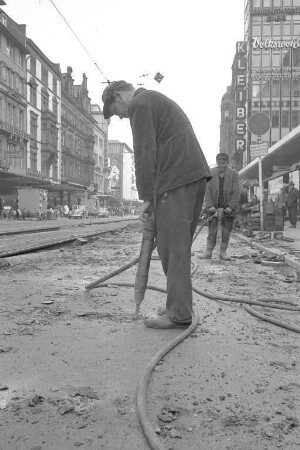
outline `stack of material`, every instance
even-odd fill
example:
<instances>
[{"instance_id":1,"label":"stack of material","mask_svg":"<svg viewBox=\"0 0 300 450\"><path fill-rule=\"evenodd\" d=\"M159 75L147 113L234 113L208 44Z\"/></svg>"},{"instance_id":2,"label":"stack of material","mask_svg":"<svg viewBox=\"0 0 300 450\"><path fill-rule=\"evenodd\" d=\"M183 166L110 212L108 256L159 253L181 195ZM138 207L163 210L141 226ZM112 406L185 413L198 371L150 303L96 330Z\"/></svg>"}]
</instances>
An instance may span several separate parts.
<instances>
[{"instance_id":1,"label":"stack of material","mask_svg":"<svg viewBox=\"0 0 300 450\"><path fill-rule=\"evenodd\" d=\"M284 227L283 215L281 209L276 208L273 202L264 202L264 231L283 231ZM252 213L250 220L250 226L253 231L260 231L260 213Z\"/></svg>"}]
</instances>

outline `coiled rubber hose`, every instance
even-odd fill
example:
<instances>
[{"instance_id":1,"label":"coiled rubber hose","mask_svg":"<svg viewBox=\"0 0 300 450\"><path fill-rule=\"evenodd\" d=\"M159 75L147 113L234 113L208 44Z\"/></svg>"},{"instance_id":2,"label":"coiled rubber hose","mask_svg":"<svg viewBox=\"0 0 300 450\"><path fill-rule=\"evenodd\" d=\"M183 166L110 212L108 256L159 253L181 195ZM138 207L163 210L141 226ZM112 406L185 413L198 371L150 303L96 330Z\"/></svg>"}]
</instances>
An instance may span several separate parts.
<instances>
[{"instance_id":1,"label":"coiled rubber hose","mask_svg":"<svg viewBox=\"0 0 300 450\"><path fill-rule=\"evenodd\" d=\"M149 415L147 405L147 387L152 372L159 361L168 353L191 334L195 329L199 322L199 315L194 311L192 323L188 328L155 354L146 367L138 383L137 392L137 413L142 429L151 449L154 450L166 450L158 437L152 425ZM200 295L213 300L218 301L241 303L246 304L245 309L251 314L262 320L266 321L296 333L300 333L300 328L262 314L255 311L249 305L254 305L277 309L292 311L300 311L300 306L296 303L285 299L261 298L255 300L247 299L240 297L218 296L199 290L193 286L193 291ZM103 282L135 265L139 258L135 258L132 262L124 266L92 283L88 284L85 288L88 290L100 287L108 286L111 284ZM119 282L113 284L122 287L135 287L133 283ZM168 293L165 289L154 286L148 285L147 289ZM192 270L192 276L195 272L197 267L195 264Z\"/></svg>"}]
</instances>

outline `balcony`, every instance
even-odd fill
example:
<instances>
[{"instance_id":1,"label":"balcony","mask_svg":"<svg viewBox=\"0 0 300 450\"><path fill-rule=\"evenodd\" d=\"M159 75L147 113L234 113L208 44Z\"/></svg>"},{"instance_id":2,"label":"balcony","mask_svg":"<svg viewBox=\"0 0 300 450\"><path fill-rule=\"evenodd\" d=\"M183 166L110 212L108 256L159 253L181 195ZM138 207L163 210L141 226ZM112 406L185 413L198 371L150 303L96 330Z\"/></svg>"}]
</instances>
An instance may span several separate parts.
<instances>
[{"instance_id":1,"label":"balcony","mask_svg":"<svg viewBox=\"0 0 300 450\"><path fill-rule=\"evenodd\" d=\"M30 136L25 132L21 130L17 127L7 122L0 121L0 131L1 131L5 132L8 136L9 137L15 137L21 139L22 139L27 142L30 140Z\"/></svg>"}]
</instances>

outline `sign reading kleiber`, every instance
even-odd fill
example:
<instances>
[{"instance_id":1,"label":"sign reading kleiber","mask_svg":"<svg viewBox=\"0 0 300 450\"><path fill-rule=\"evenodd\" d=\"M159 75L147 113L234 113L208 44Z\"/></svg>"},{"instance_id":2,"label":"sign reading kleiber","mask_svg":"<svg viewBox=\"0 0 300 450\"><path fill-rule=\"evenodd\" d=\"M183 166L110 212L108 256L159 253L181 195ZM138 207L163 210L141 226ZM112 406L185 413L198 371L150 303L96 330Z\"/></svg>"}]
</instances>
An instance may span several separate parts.
<instances>
[{"instance_id":1,"label":"sign reading kleiber","mask_svg":"<svg viewBox=\"0 0 300 450\"><path fill-rule=\"evenodd\" d=\"M246 104L247 97L246 94L246 84L247 62L246 54L247 52L247 42L241 41L236 43L235 73L236 95L235 102L236 106L235 137L235 152L242 152L246 150L246 141L245 137L246 131L246 117L247 119Z\"/></svg>"}]
</instances>

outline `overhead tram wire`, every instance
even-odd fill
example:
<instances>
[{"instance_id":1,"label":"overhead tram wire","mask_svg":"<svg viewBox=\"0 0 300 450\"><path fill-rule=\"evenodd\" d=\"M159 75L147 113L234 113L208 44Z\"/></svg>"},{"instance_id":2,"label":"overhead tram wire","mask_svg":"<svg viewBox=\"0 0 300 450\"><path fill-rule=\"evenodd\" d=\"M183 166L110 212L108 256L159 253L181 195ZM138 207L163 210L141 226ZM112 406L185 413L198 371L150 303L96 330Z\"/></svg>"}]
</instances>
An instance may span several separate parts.
<instances>
[{"instance_id":1,"label":"overhead tram wire","mask_svg":"<svg viewBox=\"0 0 300 450\"><path fill-rule=\"evenodd\" d=\"M60 11L56 5L53 0L49 0L50 2L56 10L73 34L84 50L95 66L101 74L104 79L106 80L105 82L109 84L110 84L110 80L106 77L104 73L99 66L94 60L92 56L86 47L68 22L66 18L64 16Z\"/></svg>"}]
</instances>

